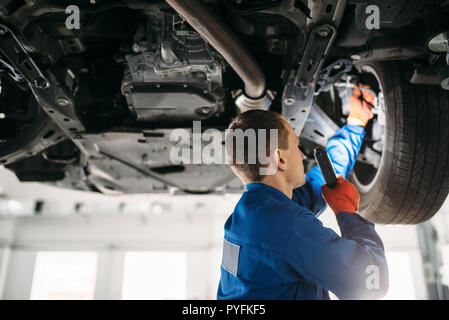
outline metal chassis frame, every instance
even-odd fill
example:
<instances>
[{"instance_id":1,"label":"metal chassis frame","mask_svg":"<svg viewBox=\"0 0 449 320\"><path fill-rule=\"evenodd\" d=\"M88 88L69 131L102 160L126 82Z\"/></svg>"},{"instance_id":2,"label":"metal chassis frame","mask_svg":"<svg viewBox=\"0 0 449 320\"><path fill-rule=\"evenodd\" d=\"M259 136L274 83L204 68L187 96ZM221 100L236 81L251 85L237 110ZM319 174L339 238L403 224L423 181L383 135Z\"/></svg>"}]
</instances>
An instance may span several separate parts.
<instances>
[{"instance_id":1,"label":"metal chassis frame","mask_svg":"<svg viewBox=\"0 0 449 320\"><path fill-rule=\"evenodd\" d=\"M19 55L25 57L28 65L18 63L15 50L7 50L2 46L6 42L0 42L0 50L17 70L22 73L39 105L48 114L47 118L44 113L36 124L36 128L45 127L38 132L30 131L35 138L31 146L26 143L27 139L19 137L10 143L12 149L13 143L26 148L13 157L14 161L34 155L61 141L64 136L69 137L82 153L82 161L81 166L86 167L88 159L91 165L106 160L112 161L120 166L124 166L165 185L176 188L175 193L186 190L175 181L147 168L126 161L116 156L107 154L99 150L94 140L90 139L85 133L86 129L76 114L74 106L74 100L72 95L65 84L58 79L50 70L42 73L12 31L4 25L0 25L0 29L5 31L1 36L9 35L10 45L20 51ZM56 137L43 142L41 136L52 130L57 134L51 135ZM97 189L107 191L100 185L95 185L95 181L86 181L86 185L89 190L93 184ZM231 173L220 181L220 184L224 184L234 179L234 175ZM12 156L8 154L4 159L0 158L1 164L13 163L8 159ZM66 71L70 77L70 70ZM219 185L213 184L212 188ZM30 65L32 70L27 69ZM84 181L88 177L84 176Z\"/></svg>"},{"instance_id":2,"label":"metal chassis frame","mask_svg":"<svg viewBox=\"0 0 449 320\"><path fill-rule=\"evenodd\" d=\"M50 147L62 141L65 137L60 129L45 113L41 113L26 130L22 132L17 136L3 145L0 151L0 164L5 165L33 156ZM48 91L50 84L48 80L39 69L12 31L4 25L0 25L0 51L12 64L21 74L28 83L31 89L44 91Z\"/></svg>"},{"instance_id":3,"label":"metal chassis frame","mask_svg":"<svg viewBox=\"0 0 449 320\"><path fill-rule=\"evenodd\" d=\"M347 0L324 0L320 2L319 11L316 17L313 17L315 25L311 28L307 45L304 51L302 59L299 68L296 72L292 71L289 77L288 82L284 89L282 101L282 112L295 130L295 133L299 136L303 129L314 102L316 94L315 90L319 75L337 34L337 28L341 20L342 13L346 6ZM332 9L328 12L327 7L332 4Z\"/></svg>"}]
</instances>

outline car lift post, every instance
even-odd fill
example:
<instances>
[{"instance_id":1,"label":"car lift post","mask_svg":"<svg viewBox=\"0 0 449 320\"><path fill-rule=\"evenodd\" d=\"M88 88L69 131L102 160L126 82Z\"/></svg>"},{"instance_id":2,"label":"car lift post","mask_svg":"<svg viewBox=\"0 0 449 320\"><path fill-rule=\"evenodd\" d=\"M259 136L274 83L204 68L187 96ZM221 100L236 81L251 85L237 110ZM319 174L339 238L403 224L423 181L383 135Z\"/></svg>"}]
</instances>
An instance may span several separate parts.
<instances>
[{"instance_id":1,"label":"car lift post","mask_svg":"<svg viewBox=\"0 0 449 320\"><path fill-rule=\"evenodd\" d=\"M440 269L442 265L442 257L440 249L438 245L438 237L437 232L430 221L427 221L417 226L418 233L419 245L423 264L424 276L429 300L449 300L449 290L448 286L443 284Z\"/></svg>"}]
</instances>

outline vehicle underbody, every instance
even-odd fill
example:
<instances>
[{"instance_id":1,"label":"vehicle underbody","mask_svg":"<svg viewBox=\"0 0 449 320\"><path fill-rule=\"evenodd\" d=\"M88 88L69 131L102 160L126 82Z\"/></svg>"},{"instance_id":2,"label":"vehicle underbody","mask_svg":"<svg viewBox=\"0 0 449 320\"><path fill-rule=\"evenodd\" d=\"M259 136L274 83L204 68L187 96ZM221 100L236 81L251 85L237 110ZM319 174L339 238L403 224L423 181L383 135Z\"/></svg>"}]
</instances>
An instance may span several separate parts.
<instances>
[{"instance_id":1,"label":"vehicle underbody","mask_svg":"<svg viewBox=\"0 0 449 320\"><path fill-rule=\"evenodd\" d=\"M242 192L244 187L226 164L172 164L169 153L176 142L169 139L173 130L183 128L192 131L192 121L201 121L202 130L213 128L224 132L232 118L240 112L252 109L270 109L285 114L309 152L316 146L324 146L329 138L344 124L347 113L344 102L358 81L369 83L376 96L376 117L368 126L365 141L354 170L356 182L368 194L376 181L381 167L399 160L388 156L401 153L396 142L388 143L387 130L397 142L402 136L392 133L388 108L390 88L382 78L382 72L398 67L396 74L401 76L405 86L422 86L438 90L440 117L446 119L446 91L449 77L446 47L439 40L449 28L448 18L449 4L443 1L241 0L209 0L205 1L81 0L60 1L6 0L0 2L0 163L14 172L21 181L37 181L73 189L113 194L126 193L225 193ZM437 149L445 148L444 154L432 152L432 157L443 164L434 166L419 180L436 186L440 192L429 208L407 204L406 193L416 198L407 187L396 199L397 206L405 206L403 215L383 217L379 214L381 199L374 211L365 215L372 220L387 223L418 223L435 214L449 190L448 146L444 129L432 135L430 124L425 137L438 139ZM376 5L380 13L379 28L367 29L367 8ZM67 28L68 6L79 7L79 28ZM423 160L413 160L410 165L416 169L420 161L431 161L426 152ZM305 165L309 170L315 163L309 157ZM407 124L406 116L394 122ZM386 62L394 64L394 68L384 68ZM432 201L426 194L420 201ZM413 185L409 177L404 185ZM423 211L423 215L409 213ZM375 206L371 201L366 208Z\"/></svg>"}]
</instances>

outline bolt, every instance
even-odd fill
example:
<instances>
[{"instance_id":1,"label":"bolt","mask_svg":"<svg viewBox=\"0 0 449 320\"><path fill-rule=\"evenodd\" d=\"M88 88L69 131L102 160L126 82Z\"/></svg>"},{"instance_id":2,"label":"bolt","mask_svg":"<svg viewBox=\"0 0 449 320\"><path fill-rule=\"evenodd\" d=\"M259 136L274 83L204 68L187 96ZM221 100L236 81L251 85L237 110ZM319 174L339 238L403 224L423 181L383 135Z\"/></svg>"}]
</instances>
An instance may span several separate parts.
<instances>
[{"instance_id":1,"label":"bolt","mask_svg":"<svg viewBox=\"0 0 449 320\"><path fill-rule=\"evenodd\" d=\"M318 30L318 35L323 38L326 38L329 34L330 30L329 32L329 29L325 28Z\"/></svg>"},{"instance_id":2,"label":"bolt","mask_svg":"<svg viewBox=\"0 0 449 320\"><path fill-rule=\"evenodd\" d=\"M44 89L48 87L49 86L48 81L41 77L39 77L35 79L34 84L36 88L40 89Z\"/></svg>"},{"instance_id":3,"label":"bolt","mask_svg":"<svg viewBox=\"0 0 449 320\"><path fill-rule=\"evenodd\" d=\"M295 103L295 99L291 97L286 98L284 100L284 104L287 105L293 105Z\"/></svg>"},{"instance_id":4,"label":"bolt","mask_svg":"<svg viewBox=\"0 0 449 320\"><path fill-rule=\"evenodd\" d=\"M58 106L63 107L68 106L69 104L69 100L63 97L60 97L56 99L56 102Z\"/></svg>"},{"instance_id":5,"label":"bolt","mask_svg":"<svg viewBox=\"0 0 449 320\"><path fill-rule=\"evenodd\" d=\"M199 114L206 115L207 115L211 112L211 108L209 107L202 107L197 110Z\"/></svg>"},{"instance_id":6,"label":"bolt","mask_svg":"<svg viewBox=\"0 0 449 320\"><path fill-rule=\"evenodd\" d=\"M4 27L0 27L0 36L2 36L6 34L7 32L7 31Z\"/></svg>"},{"instance_id":7,"label":"bolt","mask_svg":"<svg viewBox=\"0 0 449 320\"><path fill-rule=\"evenodd\" d=\"M309 87L309 82L305 79L301 79L298 83L301 88L305 89Z\"/></svg>"},{"instance_id":8,"label":"bolt","mask_svg":"<svg viewBox=\"0 0 449 320\"><path fill-rule=\"evenodd\" d=\"M441 83L441 87L446 90L449 90L449 78L444 79Z\"/></svg>"},{"instance_id":9,"label":"bolt","mask_svg":"<svg viewBox=\"0 0 449 320\"><path fill-rule=\"evenodd\" d=\"M201 72L199 72L195 74L195 77L199 79L203 79L207 76L203 73Z\"/></svg>"}]
</instances>

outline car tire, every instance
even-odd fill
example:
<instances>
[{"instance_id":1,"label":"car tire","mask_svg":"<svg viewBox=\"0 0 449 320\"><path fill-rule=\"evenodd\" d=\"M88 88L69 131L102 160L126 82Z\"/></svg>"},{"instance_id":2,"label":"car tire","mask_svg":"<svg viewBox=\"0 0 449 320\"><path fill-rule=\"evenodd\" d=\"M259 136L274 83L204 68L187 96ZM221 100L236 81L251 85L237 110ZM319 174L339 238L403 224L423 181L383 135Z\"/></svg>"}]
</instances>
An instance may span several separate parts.
<instances>
[{"instance_id":1,"label":"car tire","mask_svg":"<svg viewBox=\"0 0 449 320\"><path fill-rule=\"evenodd\" d=\"M418 224L431 218L441 207L449 191L449 92L435 85L415 85L410 83L407 78L407 64L400 62L376 62L357 67L359 70L374 73L383 92L385 104L385 132L382 156L375 178L370 184L364 184L360 182L357 164L351 174L350 179L358 188L360 195L360 214L372 223L389 224Z\"/></svg>"}]
</instances>

